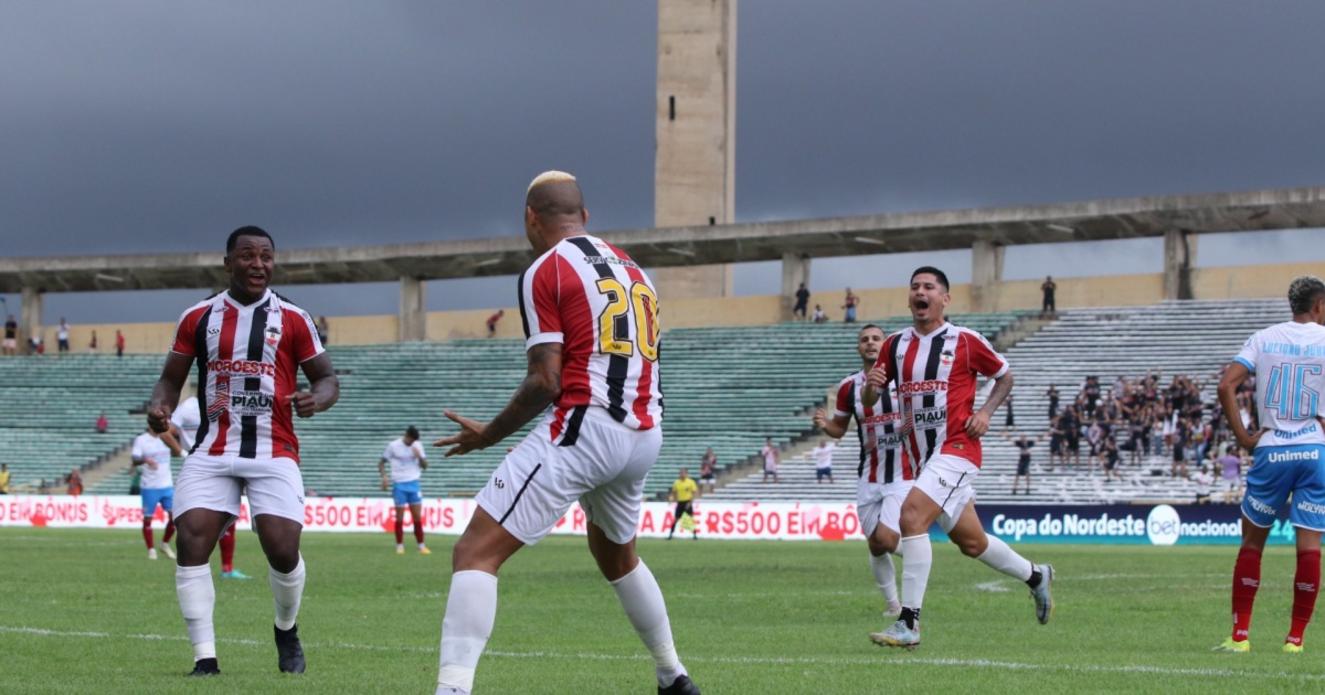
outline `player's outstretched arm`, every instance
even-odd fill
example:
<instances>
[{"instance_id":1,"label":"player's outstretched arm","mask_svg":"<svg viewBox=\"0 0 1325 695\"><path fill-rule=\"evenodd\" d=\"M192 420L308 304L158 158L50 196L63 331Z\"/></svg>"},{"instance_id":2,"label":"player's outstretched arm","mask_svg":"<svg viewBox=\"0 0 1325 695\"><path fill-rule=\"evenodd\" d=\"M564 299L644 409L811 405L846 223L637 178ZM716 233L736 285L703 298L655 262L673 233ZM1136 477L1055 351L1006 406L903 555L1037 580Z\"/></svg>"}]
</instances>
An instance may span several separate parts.
<instances>
[{"instance_id":1,"label":"player's outstretched arm","mask_svg":"<svg viewBox=\"0 0 1325 695\"><path fill-rule=\"evenodd\" d=\"M558 343L542 343L529 348L527 375L506 407L491 422L483 423L459 415L451 411L444 411L447 417L462 427L457 434L436 440L434 446L442 447L451 446L444 456L462 455L476 449L482 449L497 443L517 430L546 409L561 393L562 344Z\"/></svg>"},{"instance_id":2,"label":"player's outstretched arm","mask_svg":"<svg viewBox=\"0 0 1325 695\"><path fill-rule=\"evenodd\" d=\"M171 414L178 403L180 392L187 379L194 358L175 352L169 352L161 375L155 386L146 412L148 425L154 432L163 433L169 431Z\"/></svg>"},{"instance_id":3,"label":"player's outstretched arm","mask_svg":"<svg viewBox=\"0 0 1325 695\"><path fill-rule=\"evenodd\" d=\"M302 418L312 417L315 413L327 410L339 400L339 383L329 356L325 352L302 363L301 368L310 385L309 391L297 391L291 397L291 401L297 415Z\"/></svg>"}]
</instances>

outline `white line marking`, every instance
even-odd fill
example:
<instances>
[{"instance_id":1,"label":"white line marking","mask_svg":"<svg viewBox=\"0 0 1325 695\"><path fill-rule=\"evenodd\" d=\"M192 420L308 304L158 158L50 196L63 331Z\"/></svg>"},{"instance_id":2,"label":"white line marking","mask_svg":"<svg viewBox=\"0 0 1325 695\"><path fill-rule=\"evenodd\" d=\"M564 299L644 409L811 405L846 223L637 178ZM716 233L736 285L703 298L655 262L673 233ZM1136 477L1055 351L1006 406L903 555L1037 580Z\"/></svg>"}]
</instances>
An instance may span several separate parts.
<instances>
[{"instance_id":1,"label":"white line marking","mask_svg":"<svg viewBox=\"0 0 1325 695\"><path fill-rule=\"evenodd\" d=\"M912 665L1011 670L1016 671L1053 671L1160 675L1223 678L1275 679L1293 681L1325 682L1325 674L1240 670L1236 669L1177 667L1146 665L1057 664L1017 662L986 659L931 658L895 653L897 658L882 657L876 658L828 656L793 657L727 656L689 656L684 659L688 662L753 665L825 666L829 665L877 667L884 662L891 667ZM0 633L13 633L49 637L77 637L97 639L137 639L153 641L188 641L185 635L133 634L115 634L97 631L66 631L26 626L0 626ZM539 651L510 651L490 650L484 652L484 656L502 658L587 660L594 661L648 661L647 655L620 655L584 652L570 653ZM306 643L305 648L340 649L354 651L381 651L437 654L436 647L376 645L345 643ZM270 642L246 639L218 638L218 643L264 647L271 646Z\"/></svg>"},{"instance_id":2,"label":"white line marking","mask_svg":"<svg viewBox=\"0 0 1325 695\"><path fill-rule=\"evenodd\" d=\"M998 593L1003 593L1011 591L1002 581L995 580L976 584L976 589L987 592Z\"/></svg>"}]
</instances>

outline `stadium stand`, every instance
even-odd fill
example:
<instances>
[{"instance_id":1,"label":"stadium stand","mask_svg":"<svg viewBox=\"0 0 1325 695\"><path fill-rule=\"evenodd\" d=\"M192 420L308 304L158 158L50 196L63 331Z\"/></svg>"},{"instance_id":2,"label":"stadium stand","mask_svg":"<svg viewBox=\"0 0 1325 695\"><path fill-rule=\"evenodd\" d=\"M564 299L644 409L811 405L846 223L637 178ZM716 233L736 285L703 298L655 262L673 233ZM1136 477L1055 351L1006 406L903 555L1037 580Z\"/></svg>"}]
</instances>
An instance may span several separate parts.
<instances>
[{"instance_id":1,"label":"stadium stand","mask_svg":"<svg viewBox=\"0 0 1325 695\"><path fill-rule=\"evenodd\" d=\"M1136 468L1123 460L1123 480L1106 483L1102 475L1087 476L1083 469L1044 471L1048 458L1048 404L1044 394L1054 383L1068 401L1088 375L1099 375L1106 388L1120 375L1132 379L1157 370L1164 386L1174 374L1192 375L1203 383L1202 402L1208 406L1214 402L1218 374L1253 331L1290 318L1284 299L1223 301L1169 301L1146 307L1100 308L1068 311L1005 352L1015 374L1016 430L1038 439L1033 454L1033 495L1009 495L1019 452L1001 436L1006 431L1003 410L993 419L990 433L985 439L985 467L976 484L980 500L992 503L1114 503L1142 500L1194 501L1198 485L1187 479L1169 477L1169 457L1153 455ZM783 464L780 485L763 484L758 471L718 489L709 499L736 500L762 500L853 499L859 447L851 434L842 439L833 459L837 484L816 484L809 455L799 456ZM955 316L953 323L974 326ZM1218 416L1218 411L1208 409L1206 417ZM1088 450L1083 442L1083 463Z\"/></svg>"}]
</instances>

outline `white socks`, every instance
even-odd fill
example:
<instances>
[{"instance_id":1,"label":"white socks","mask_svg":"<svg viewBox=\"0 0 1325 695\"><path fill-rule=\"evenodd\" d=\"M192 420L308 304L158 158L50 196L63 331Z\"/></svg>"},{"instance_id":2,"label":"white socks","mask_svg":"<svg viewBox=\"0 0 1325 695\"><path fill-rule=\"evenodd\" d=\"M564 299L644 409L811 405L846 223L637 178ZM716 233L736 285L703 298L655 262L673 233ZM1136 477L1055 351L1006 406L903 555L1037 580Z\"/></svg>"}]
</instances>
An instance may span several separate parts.
<instances>
[{"instance_id":1,"label":"white socks","mask_svg":"<svg viewBox=\"0 0 1325 695\"><path fill-rule=\"evenodd\" d=\"M664 599L657 581L641 559L636 568L616 581L610 582L638 635L654 659L659 686L666 687L672 685L679 676L687 674L676 653Z\"/></svg>"},{"instance_id":2,"label":"white socks","mask_svg":"<svg viewBox=\"0 0 1325 695\"><path fill-rule=\"evenodd\" d=\"M898 601L895 570L891 552L878 556L870 555L870 562L876 581L877 585L886 601L890 603Z\"/></svg>"},{"instance_id":3,"label":"white socks","mask_svg":"<svg viewBox=\"0 0 1325 695\"><path fill-rule=\"evenodd\" d=\"M928 533L901 538L900 548L903 559L903 568L902 605L907 608L920 609L922 604L932 563L932 550Z\"/></svg>"},{"instance_id":4,"label":"white socks","mask_svg":"<svg viewBox=\"0 0 1325 695\"><path fill-rule=\"evenodd\" d=\"M446 611L443 619L437 693L459 692L467 693L472 690L475 669L493 629L497 607L497 576L476 570L466 570L453 573L449 590Z\"/></svg>"},{"instance_id":5,"label":"white socks","mask_svg":"<svg viewBox=\"0 0 1325 695\"><path fill-rule=\"evenodd\" d=\"M995 536L989 535L987 550L976 558L995 570L1022 581L1029 580L1033 572L1033 566L1031 562L1018 554L1003 541Z\"/></svg>"},{"instance_id":6,"label":"white socks","mask_svg":"<svg viewBox=\"0 0 1325 695\"><path fill-rule=\"evenodd\" d=\"M290 573L280 573L273 568L269 568L269 582L273 595L275 607L275 626L282 631L290 630L295 624L305 583L305 565L301 555L298 565Z\"/></svg>"},{"instance_id":7,"label":"white socks","mask_svg":"<svg viewBox=\"0 0 1325 695\"><path fill-rule=\"evenodd\" d=\"M216 658L215 639L213 620L213 611L215 596L210 565L205 564L191 567L176 566L176 582L177 596L193 648L195 661L208 658Z\"/></svg>"}]
</instances>

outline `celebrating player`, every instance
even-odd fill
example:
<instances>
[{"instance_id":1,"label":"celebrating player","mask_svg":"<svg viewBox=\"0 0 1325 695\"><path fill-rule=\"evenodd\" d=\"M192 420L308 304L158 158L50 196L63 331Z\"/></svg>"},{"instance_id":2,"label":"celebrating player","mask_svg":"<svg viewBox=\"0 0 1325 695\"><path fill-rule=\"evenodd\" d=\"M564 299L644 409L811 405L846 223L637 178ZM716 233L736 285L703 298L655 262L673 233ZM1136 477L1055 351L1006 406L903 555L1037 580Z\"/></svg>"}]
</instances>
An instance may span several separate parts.
<instances>
[{"instance_id":1,"label":"celebrating player","mask_svg":"<svg viewBox=\"0 0 1325 695\"><path fill-rule=\"evenodd\" d=\"M157 560L152 527L153 517L159 504L168 517L162 540L162 549L169 558L176 558L169 544L176 531L172 512L173 488L170 457L183 455L183 450L170 432L159 434L149 430L134 439L131 450L132 467L143 466L140 483L140 490L143 512L143 537L151 560Z\"/></svg>"},{"instance_id":2,"label":"celebrating player","mask_svg":"<svg viewBox=\"0 0 1325 695\"><path fill-rule=\"evenodd\" d=\"M196 395L190 395L178 404L172 413L170 420L174 428L173 432L185 453L191 453L195 443L197 431L201 424L201 412ZM221 556L221 579L247 580L252 578L235 567L233 561L236 542L236 527L231 523L218 542ZM187 383L184 388L184 392L195 391L193 383Z\"/></svg>"},{"instance_id":3,"label":"celebrating player","mask_svg":"<svg viewBox=\"0 0 1325 695\"><path fill-rule=\"evenodd\" d=\"M427 468L426 455L420 442L418 429L411 425L405 431L404 436L391 441L384 451L378 465L379 473L382 479L383 490L387 489L389 480L395 506L396 517L394 530L396 543L396 554L404 554L403 535L404 513L407 505L414 521L414 533L419 553L425 555L431 554L424 541L424 533L422 524L420 483L421 471ZM388 479L385 467L389 461L392 470Z\"/></svg>"},{"instance_id":4,"label":"celebrating player","mask_svg":"<svg viewBox=\"0 0 1325 695\"><path fill-rule=\"evenodd\" d=\"M207 560L218 539L240 512L241 491L247 494L259 540L270 565L269 580L275 600L275 637L280 671L302 673L306 664L295 623L305 581L305 566L299 551L304 511L304 491L291 411L304 419L333 406L340 391L332 365L319 340L310 315L268 289L275 267L275 245L267 231L249 225L233 231L227 239L224 264L231 286L186 310L179 320L176 337L147 411L149 427L158 432L165 432L192 364L196 360L203 417L193 450L183 464L176 493L179 532L176 583L178 597L194 651L194 675L219 674L213 624L214 589ZM311 385L307 391L296 389L297 365Z\"/></svg>"},{"instance_id":5,"label":"celebrating player","mask_svg":"<svg viewBox=\"0 0 1325 695\"><path fill-rule=\"evenodd\" d=\"M1232 593L1233 634L1215 649L1232 652L1250 652L1249 633L1254 599L1259 585L1262 552L1278 511L1292 496L1289 518L1296 531L1297 560L1290 628L1282 651L1301 653L1303 636L1314 609L1320 580L1321 536L1325 526L1325 435L1322 431L1322 394L1325 389L1325 282L1306 275L1291 281L1288 294L1293 320L1268 327L1252 335L1228 367L1217 389L1225 418L1240 447L1254 453L1242 506L1242 543L1234 566ZM1249 375L1256 375L1256 396L1259 431L1249 433L1239 414L1237 391Z\"/></svg>"},{"instance_id":6,"label":"celebrating player","mask_svg":"<svg viewBox=\"0 0 1325 695\"><path fill-rule=\"evenodd\" d=\"M1003 540L986 535L975 508L973 482L982 462L980 437L987 432L991 415L1009 394L1014 383L1006 361L979 333L947 323L944 312L950 300L948 279L942 271L925 265L913 273L908 297L914 325L886 338L867 380L865 402L875 402L880 389L891 382L896 384L904 415L910 419L905 442L911 458L921 469L901 508L900 520L903 563L902 610L896 623L876 637L879 644L912 648L920 644L919 617L932 560L928 530L935 520L962 552L1007 575L1026 582L1034 599L1037 618L1043 624L1049 620L1053 606L1050 587L1054 573L1050 565L1035 565L1012 550ZM994 379L994 387L982 409L973 413L977 374Z\"/></svg>"},{"instance_id":7,"label":"celebrating player","mask_svg":"<svg viewBox=\"0 0 1325 695\"><path fill-rule=\"evenodd\" d=\"M509 403L491 422L483 423L446 412L461 428L457 434L436 441L451 457L497 444L552 404L550 413L503 461L476 498L478 509L453 551L453 572L442 630L438 693L467 693L496 617L498 569L521 547L539 542L577 499L587 516L588 546L600 570L612 586L635 629L654 659L659 693L699 693L676 654L663 595L651 572L635 551L644 480L660 452L662 407L659 383L659 331L657 298L650 280L627 254L584 231L588 216L578 184L570 174L552 171L538 175L528 187L524 214L527 237L539 257L519 278L519 304L526 336L528 373Z\"/></svg>"},{"instance_id":8,"label":"celebrating player","mask_svg":"<svg viewBox=\"0 0 1325 695\"><path fill-rule=\"evenodd\" d=\"M884 336L882 329L873 324L867 324L858 332L856 348L862 361L862 369L842 379L836 391L835 408L831 418L822 408L815 411L814 425L831 437L842 438L852 417L856 422L856 430L860 445L856 504L862 532L866 537L875 581L886 603L885 615L897 616L901 611L892 556L898 549L900 534L899 517L901 506L912 486L914 474L902 447L904 424L894 387L889 387L887 396L866 401L866 375L878 359Z\"/></svg>"}]
</instances>

